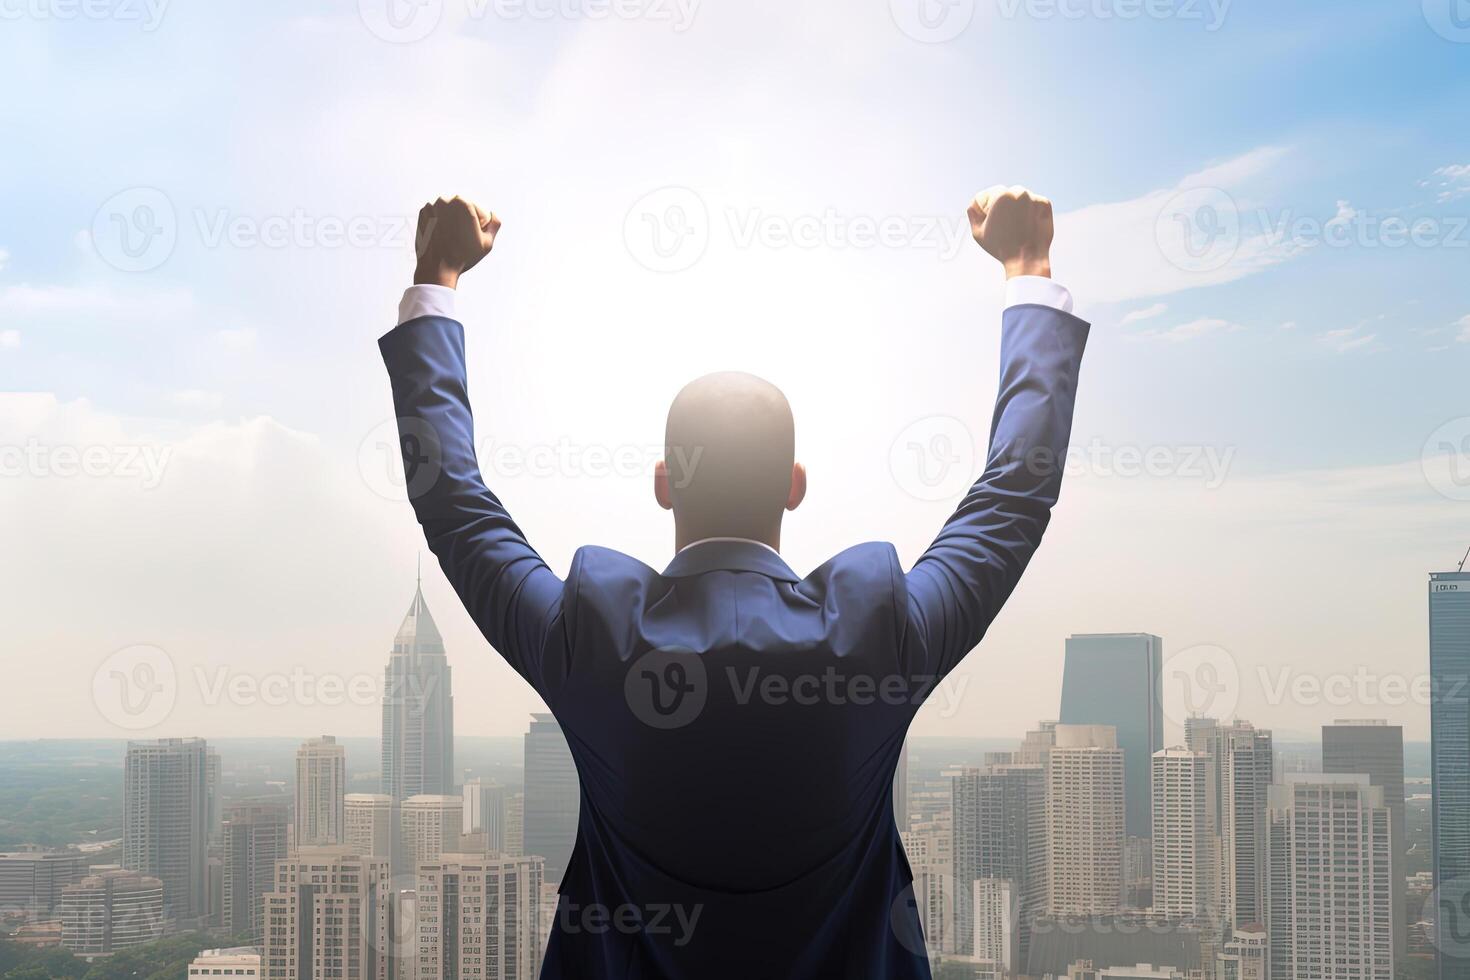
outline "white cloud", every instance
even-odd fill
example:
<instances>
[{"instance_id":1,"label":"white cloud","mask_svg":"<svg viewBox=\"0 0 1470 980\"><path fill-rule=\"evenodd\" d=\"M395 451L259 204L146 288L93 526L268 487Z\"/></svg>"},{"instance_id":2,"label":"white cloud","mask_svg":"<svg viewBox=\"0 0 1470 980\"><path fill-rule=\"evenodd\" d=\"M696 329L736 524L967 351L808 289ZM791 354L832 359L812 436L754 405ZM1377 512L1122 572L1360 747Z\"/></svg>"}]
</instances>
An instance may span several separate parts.
<instances>
[{"instance_id":1,"label":"white cloud","mask_svg":"<svg viewBox=\"0 0 1470 980\"><path fill-rule=\"evenodd\" d=\"M1470 194L1470 164L1452 164L1436 169L1430 177L1420 182L1421 187L1437 191L1437 203L1445 203Z\"/></svg>"},{"instance_id":2,"label":"white cloud","mask_svg":"<svg viewBox=\"0 0 1470 980\"><path fill-rule=\"evenodd\" d=\"M136 318L173 316L193 309L193 299L187 290L136 290L120 291L107 286L92 284L69 286L56 285L38 286L23 283L0 288L0 314L34 317L55 317L80 315Z\"/></svg>"},{"instance_id":3,"label":"white cloud","mask_svg":"<svg viewBox=\"0 0 1470 980\"><path fill-rule=\"evenodd\" d=\"M1374 343L1377 337L1376 333L1363 333L1360 327L1353 327L1331 330L1320 333L1317 337L1319 341L1338 353L1347 353L1365 348Z\"/></svg>"},{"instance_id":4,"label":"white cloud","mask_svg":"<svg viewBox=\"0 0 1470 980\"><path fill-rule=\"evenodd\" d=\"M180 408L195 410L205 410L218 408L224 399L220 392L200 389L183 389L170 393L169 400L172 404Z\"/></svg>"},{"instance_id":5,"label":"white cloud","mask_svg":"<svg viewBox=\"0 0 1470 980\"><path fill-rule=\"evenodd\" d=\"M1470 343L1470 314L1461 317L1451 325L1458 330L1456 339L1460 342L1465 343Z\"/></svg>"},{"instance_id":6,"label":"white cloud","mask_svg":"<svg viewBox=\"0 0 1470 980\"><path fill-rule=\"evenodd\" d=\"M1234 331L1245 329L1240 325L1228 320L1217 318L1200 318L1166 329L1157 329L1146 331L1138 336L1145 338L1177 343L1193 340L1206 335L1223 331Z\"/></svg>"},{"instance_id":7,"label":"white cloud","mask_svg":"<svg viewBox=\"0 0 1470 980\"><path fill-rule=\"evenodd\" d=\"M1127 313L1119 322L1123 325L1148 319L1160 315L1168 309L1167 304L1161 302Z\"/></svg>"}]
</instances>

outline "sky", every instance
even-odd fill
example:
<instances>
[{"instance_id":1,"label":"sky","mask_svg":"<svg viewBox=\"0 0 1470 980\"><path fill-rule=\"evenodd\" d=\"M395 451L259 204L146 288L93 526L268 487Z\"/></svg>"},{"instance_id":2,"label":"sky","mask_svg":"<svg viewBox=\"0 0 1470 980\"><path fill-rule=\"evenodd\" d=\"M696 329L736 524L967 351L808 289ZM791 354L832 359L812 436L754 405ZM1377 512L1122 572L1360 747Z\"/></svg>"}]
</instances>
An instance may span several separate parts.
<instances>
[{"instance_id":1,"label":"sky","mask_svg":"<svg viewBox=\"0 0 1470 980\"><path fill-rule=\"evenodd\" d=\"M659 568L671 557L672 525L650 492L666 408L682 383L711 369L747 369L776 381L791 398L811 492L785 525L783 553L803 573L857 540L892 540L906 562L920 554L981 463L996 379L1002 275L968 238L964 206L987 185L1024 183L1056 202L1054 272L1092 323L1063 498L1041 552L987 638L915 722L916 735L1016 736L1057 713L1064 639L1073 632L1148 631L1165 638L1165 711L1174 735L1191 710L1242 717L1286 735L1341 718L1384 717L1427 739L1427 572L1453 568L1470 545L1470 276L1470 12L1461 0L1394 3L1238 0L380 0L223 5L177 0L0 0L0 292L1 738L373 734L382 667L412 594L421 542L392 460L392 411L375 339L390 328L412 265L411 218L426 199L459 192L504 220L494 254L464 278L458 296L486 479L559 574L582 543L619 548ZM520 734L539 700L489 649L430 560L422 587L449 646L460 735Z\"/></svg>"}]
</instances>

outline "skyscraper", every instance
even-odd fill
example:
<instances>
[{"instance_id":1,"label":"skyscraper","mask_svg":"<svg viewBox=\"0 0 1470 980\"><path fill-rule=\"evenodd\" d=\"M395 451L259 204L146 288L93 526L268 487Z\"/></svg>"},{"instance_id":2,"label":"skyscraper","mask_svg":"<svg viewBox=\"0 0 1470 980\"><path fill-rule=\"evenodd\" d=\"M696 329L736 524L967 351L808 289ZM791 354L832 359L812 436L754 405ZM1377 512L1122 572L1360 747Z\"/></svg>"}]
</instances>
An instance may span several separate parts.
<instances>
[{"instance_id":1,"label":"skyscraper","mask_svg":"<svg viewBox=\"0 0 1470 980\"><path fill-rule=\"evenodd\" d=\"M262 962L264 980L391 980L401 925L394 921L395 905L391 891L392 872L387 858L354 855L348 847L302 847L296 854L277 863L274 887L264 895L265 925Z\"/></svg>"},{"instance_id":2,"label":"skyscraper","mask_svg":"<svg viewBox=\"0 0 1470 980\"><path fill-rule=\"evenodd\" d=\"M1066 644L1060 720L1063 725L1110 725L1117 731L1117 744L1125 756L1126 794L1125 831L1128 837L1149 838L1152 807L1150 787L1153 754L1163 748L1162 639L1148 633L1081 634L1068 637Z\"/></svg>"},{"instance_id":3,"label":"skyscraper","mask_svg":"<svg viewBox=\"0 0 1470 980\"><path fill-rule=\"evenodd\" d=\"M1117 912L1121 906L1125 811L1125 754L1111 725L1056 725L1054 746L1050 749L1048 768L1048 876L1051 912L1058 914L1095 915Z\"/></svg>"},{"instance_id":4,"label":"skyscraper","mask_svg":"<svg viewBox=\"0 0 1470 980\"><path fill-rule=\"evenodd\" d=\"M272 887L276 862L288 856L289 811L285 800L242 800L232 802L225 807L222 831L223 849L223 871L221 924L229 935L257 938L262 934L261 896Z\"/></svg>"},{"instance_id":5,"label":"skyscraper","mask_svg":"<svg viewBox=\"0 0 1470 980\"><path fill-rule=\"evenodd\" d=\"M536 980L541 954L540 911L543 860L536 857L447 853L418 867L415 909L417 927L416 978L423 980Z\"/></svg>"},{"instance_id":6,"label":"skyscraper","mask_svg":"<svg viewBox=\"0 0 1470 980\"><path fill-rule=\"evenodd\" d=\"M575 842L580 804L580 790L576 770L563 732L552 714L534 714L524 741L524 806L522 818L522 854L544 857L546 880L560 882Z\"/></svg>"},{"instance_id":7,"label":"skyscraper","mask_svg":"<svg viewBox=\"0 0 1470 980\"><path fill-rule=\"evenodd\" d=\"M980 910L972 908L975 892L972 883L982 878L1009 883L1005 893L1019 913L1020 956L1024 957L1029 915L1045 906L1046 778L1041 765L998 765L986 770L971 768L963 770L951 780L953 824L952 850L955 880L955 952L984 957L973 931ZM993 886L987 886L986 896L994 898Z\"/></svg>"},{"instance_id":8,"label":"skyscraper","mask_svg":"<svg viewBox=\"0 0 1470 980\"><path fill-rule=\"evenodd\" d=\"M1273 980L1315 980L1324 976L1340 980L1392 980L1394 973L1391 878L1397 871L1391 857L1390 816L1381 788L1370 785L1367 775L1291 773L1269 790L1270 884L1265 902L1270 952L1270 973Z\"/></svg>"},{"instance_id":9,"label":"skyscraper","mask_svg":"<svg viewBox=\"0 0 1470 980\"><path fill-rule=\"evenodd\" d=\"M1223 908L1233 928L1263 922L1268 865L1266 814L1269 788L1273 781L1275 768L1271 732L1257 730L1246 721L1218 729L1222 824L1220 844Z\"/></svg>"},{"instance_id":10,"label":"skyscraper","mask_svg":"<svg viewBox=\"0 0 1470 980\"><path fill-rule=\"evenodd\" d=\"M344 843L354 854L391 859L394 844L392 815L393 799L385 794L347 794L344 798Z\"/></svg>"},{"instance_id":11,"label":"skyscraper","mask_svg":"<svg viewBox=\"0 0 1470 980\"><path fill-rule=\"evenodd\" d=\"M483 834L485 845L490 851L501 852L505 850L505 827L507 815L506 806L509 794L507 788L492 780L474 779L465 782L463 789L464 813L463 832Z\"/></svg>"},{"instance_id":12,"label":"skyscraper","mask_svg":"<svg viewBox=\"0 0 1470 980\"><path fill-rule=\"evenodd\" d=\"M209 914L206 880L210 810L207 747L202 738L128 742L124 774L124 867L162 880L166 913L185 924Z\"/></svg>"},{"instance_id":13,"label":"skyscraper","mask_svg":"<svg viewBox=\"0 0 1470 980\"><path fill-rule=\"evenodd\" d=\"M1189 917L1206 913L1214 891L1211 879L1210 850L1207 844L1207 756L1182 748L1170 748L1154 754L1153 761L1152 909L1167 916Z\"/></svg>"},{"instance_id":14,"label":"skyscraper","mask_svg":"<svg viewBox=\"0 0 1470 980\"><path fill-rule=\"evenodd\" d=\"M425 604L420 584L395 638L386 672L382 710L381 771L382 792L397 801L419 794L454 794L452 672L447 662L442 638Z\"/></svg>"},{"instance_id":15,"label":"skyscraper","mask_svg":"<svg viewBox=\"0 0 1470 980\"><path fill-rule=\"evenodd\" d=\"M295 846L308 846L343 843L344 838L344 800L347 782L345 749L331 736L322 736L303 743L296 754L296 773L294 839Z\"/></svg>"},{"instance_id":16,"label":"skyscraper","mask_svg":"<svg viewBox=\"0 0 1470 980\"><path fill-rule=\"evenodd\" d=\"M1438 907L1433 911L1442 929L1453 922L1459 930L1465 928L1458 912L1470 902L1470 572L1431 573L1429 581L1429 625L1431 696L1431 765L1432 799L1431 809L1434 892ZM1463 940L1438 943L1438 980L1470 980L1470 957L1459 955L1466 949Z\"/></svg>"},{"instance_id":17,"label":"skyscraper","mask_svg":"<svg viewBox=\"0 0 1470 980\"><path fill-rule=\"evenodd\" d=\"M1340 720L1322 727L1323 773L1367 774L1372 785L1383 789L1384 803L1391 815L1392 851L1395 867L1392 883L1394 947L1400 957L1407 954L1407 921L1405 901L1405 804L1403 731L1401 726L1389 725L1383 720Z\"/></svg>"}]
</instances>

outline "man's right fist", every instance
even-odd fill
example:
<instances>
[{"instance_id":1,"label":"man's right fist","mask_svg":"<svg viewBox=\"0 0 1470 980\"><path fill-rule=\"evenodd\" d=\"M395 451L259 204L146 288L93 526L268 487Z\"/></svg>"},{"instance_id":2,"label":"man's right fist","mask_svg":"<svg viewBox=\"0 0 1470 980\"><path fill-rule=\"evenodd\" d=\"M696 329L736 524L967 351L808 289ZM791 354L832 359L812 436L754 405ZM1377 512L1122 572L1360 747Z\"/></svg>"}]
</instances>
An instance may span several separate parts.
<instances>
[{"instance_id":1,"label":"man's right fist","mask_svg":"<svg viewBox=\"0 0 1470 980\"><path fill-rule=\"evenodd\" d=\"M1050 276L1049 251L1054 232L1051 202L1019 185L1008 187L996 185L978 194L967 209L974 238L983 249L1002 263L1008 279L1020 275Z\"/></svg>"},{"instance_id":2,"label":"man's right fist","mask_svg":"<svg viewBox=\"0 0 1470 980\"><path fill-rule=\"evenodd\" d=\"M493 214L457 196L451 199L440 197L437 201L424 205L419 214L415 246L417 261L414 284L435 284L455 288L460 274L471 268L491 251L501 221Z\"/></svg>"}]
</instances>

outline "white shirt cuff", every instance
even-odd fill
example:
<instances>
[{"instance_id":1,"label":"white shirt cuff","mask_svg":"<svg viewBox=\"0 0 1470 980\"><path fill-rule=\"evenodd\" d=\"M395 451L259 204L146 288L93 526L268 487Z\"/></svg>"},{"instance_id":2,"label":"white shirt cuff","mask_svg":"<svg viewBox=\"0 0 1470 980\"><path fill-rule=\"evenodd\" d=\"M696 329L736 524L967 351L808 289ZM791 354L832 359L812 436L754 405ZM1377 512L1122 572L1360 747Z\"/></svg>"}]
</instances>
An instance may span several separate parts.
<instances>
[{"instance_id":1,"label":"white shirt cuff","mask_svg":"<svg viewBox=\"0 0 1470 980\"><path fill-rule=\"evenodd\" d=\"M411 285L406 289L399 305L399 324L424 316L437 316L454 319L455 297L455 290L449 287L433 284Z\"/></svg>"},{"instance_id":2,"label":"white shirt cuff","mask_svg":"<svg viewBox=\"0 0 1470 980\"><path fill-rule=\"evenodd\" d=\"M1017 276L1007 280L1005 294L1005 307L1029 304L1047 306L1069 314L1073 311L1073 299L1070 291L1050 278L1042 276Z\"/></svg>"}]
</instances>

